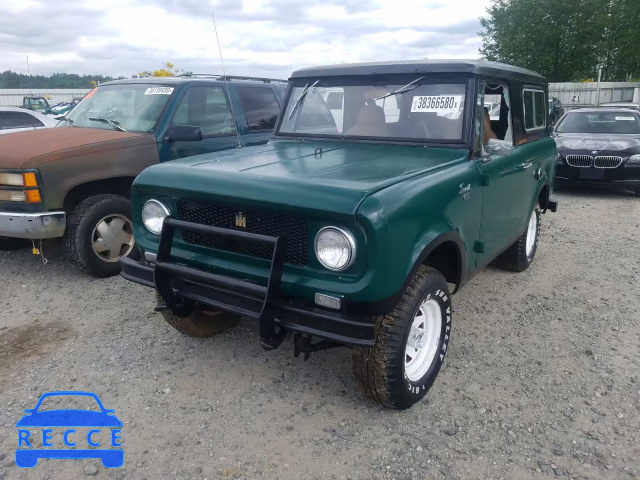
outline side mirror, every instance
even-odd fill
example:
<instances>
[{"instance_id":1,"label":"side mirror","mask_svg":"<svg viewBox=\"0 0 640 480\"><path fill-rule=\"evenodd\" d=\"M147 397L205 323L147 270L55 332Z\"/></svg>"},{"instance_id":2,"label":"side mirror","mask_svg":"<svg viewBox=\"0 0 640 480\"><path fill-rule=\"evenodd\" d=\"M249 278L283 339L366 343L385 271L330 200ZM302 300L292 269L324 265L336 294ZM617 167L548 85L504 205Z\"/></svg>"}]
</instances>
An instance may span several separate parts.
<instances>
[{"instance_id":1,"label":"side mirror","mask_svg":"<svg viewBox=\"0 0 640 480\"><path fill-rule=\"evenodd\" d=\"M488 155L509 156L516 148L511 142L502 140L494 139L489 139L485 150Z\"/></svg>"},{"instance_id":2,"label":"side mirror","mask_svg":"<svg viewBox=\"0 0 640 480\"><path fill-rule=\"evenodd\" d=\"M165 141L169 142L182 141L200 141L204 138L200 127L188 125L175 125L169 129L165 138Z\"/></svg>"},{"instance_id":3,"label":"side mirror","mask_svg":"<svg viewBox=\"0 0 640 480\"><path fill-rule=\"evenodd\" d=\"M331 110L337 110L342 109L343 99L344 94L341 92L330 92L327 97L327 102L326 100L327 107Z\"/></svg>"}]
</instances>

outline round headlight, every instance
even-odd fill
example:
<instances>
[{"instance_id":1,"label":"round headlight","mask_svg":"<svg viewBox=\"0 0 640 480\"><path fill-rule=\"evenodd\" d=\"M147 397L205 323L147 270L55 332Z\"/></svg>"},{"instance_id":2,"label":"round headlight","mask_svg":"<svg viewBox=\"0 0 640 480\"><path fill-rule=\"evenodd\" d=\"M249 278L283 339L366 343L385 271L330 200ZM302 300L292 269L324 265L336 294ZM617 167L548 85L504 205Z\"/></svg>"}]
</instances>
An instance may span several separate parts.
<instances>
[{"instance_id":1,"label":"round headlight","mask_svg":"<svg viewBox=\"0 0 640 480\"><path fill-rule=\"evenodd\" d=\"M165 218L170 215L169 209L159 201L151 199L144 204L142 211L142 219L145 226L151 233L158 235L162 232L163 223Z\"/></svg>"},{"instance_id":2,"label":"round headlight","mask_svg":"<svg viewBox=\"0 0 640 480\"><path fill-rule=\"evenodd\" d=\"M334 227L326 227L319 231L316 236L314 244L316 256L322 265L328 269L334 271L340 271L345 269L351 265L355 259L356 249L355 241L353 235L347 231Z\"/></svg>"}]
</instances>

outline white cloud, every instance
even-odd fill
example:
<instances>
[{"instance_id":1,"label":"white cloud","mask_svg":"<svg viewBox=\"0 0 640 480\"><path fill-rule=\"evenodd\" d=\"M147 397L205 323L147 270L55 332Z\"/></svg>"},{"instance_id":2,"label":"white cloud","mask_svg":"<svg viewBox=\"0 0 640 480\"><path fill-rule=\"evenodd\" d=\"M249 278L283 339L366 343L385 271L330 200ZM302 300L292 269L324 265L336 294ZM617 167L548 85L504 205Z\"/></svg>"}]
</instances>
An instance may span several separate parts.
<instances>
[{"instance_id":1,"label":"white cloud","mask_svg":"<svg viewBox=\"0 0 640 480\"><path fill-rule=\"evenodd\" d=\"M164 62L170 61L180 68L196 72L221 72L211 12L215 12L218 31L228 73L286 77L295 69L308 66L344 62L430 58L477 58L480 40L476 33L480 30L478 18L484 14L490 0L452 0L448 1L400 0L393 1L331 0L225 0L114 0L98 5L87 0L27 0L23 2L3 2L0 11L0 70L26 71L25 55L29 55L32 73L49 74L55 72L108 74L129 76L140 71L160 68Z\"/></svg>"}]
</instances>

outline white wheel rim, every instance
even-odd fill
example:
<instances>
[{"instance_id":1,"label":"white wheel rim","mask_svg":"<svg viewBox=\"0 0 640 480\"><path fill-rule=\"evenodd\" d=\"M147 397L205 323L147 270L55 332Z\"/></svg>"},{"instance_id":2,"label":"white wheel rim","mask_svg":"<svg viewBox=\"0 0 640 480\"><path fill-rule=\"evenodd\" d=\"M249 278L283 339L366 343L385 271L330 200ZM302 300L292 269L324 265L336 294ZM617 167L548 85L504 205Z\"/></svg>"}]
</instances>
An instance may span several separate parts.
<instances>
[{"instance_id":1,"label":"white wheel rim","mask_svg":"<svg viewBox=\"0 0 640 480\"><path fill-rule=\"evenodd\" d=\"M537 229L537 222L538 224L536 210L533 211L528 225L526 241L526 254L529 259L533 252L535 244Z\"/></svg>"},{"instance_id":2,"label":"white wheel rim","mask_svg":"<svg viewBox=\"0 0 640 480\"><path fill-rule=\"evenodd\" d=\"M135 243L132 230L132 223L126 216L118 214L113 214L105 217L98 222L92 233L92 245L94 253L102 260L109 263L113 263L128 255L132 250Z\"/></svg>"},{"instance_id":3,"label":"white wheel rim","mask_svg":"<svg viewBox=\"0 0 640 480\"><path fill-rule=\"evenodd\" d=\"M432 365L438 351L442 327L442 312L439 303L433 299L426 299L419 308L412 322L406 344L405 351L405 374L410 381L417 382L424 376Z\"/></svg>"}]
</instances>

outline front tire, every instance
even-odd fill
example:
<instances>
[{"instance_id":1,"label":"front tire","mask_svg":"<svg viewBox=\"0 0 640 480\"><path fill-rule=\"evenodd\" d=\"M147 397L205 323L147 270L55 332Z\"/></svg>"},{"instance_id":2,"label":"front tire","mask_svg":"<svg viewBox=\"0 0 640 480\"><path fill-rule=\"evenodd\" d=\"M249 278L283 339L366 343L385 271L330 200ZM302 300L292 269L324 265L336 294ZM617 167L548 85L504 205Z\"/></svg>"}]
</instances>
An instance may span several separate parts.
<instances>
[{"instance_id":1,"label":"front tire","mask_svg":"<svg viewBox=\"0 0 640 480\"><path fill-rule=\"evenodd\" d=\"M521 272L529 268L534 259L537 249L539 236L541 212L540 205L536 202L525 231L513 245L498 258L498 263L507 269L516 272Z\"/></svg>"},{"instance_id":2,"label":"front tire","mask_svg":"<svg viewBox=\"0 0 640 480\"><path fill-rule=\"evenodd\" d=\"M395 309L388 315L380 316L375 319L375 344L369 348L353 348L353 368L358 386L363 393L378 403L390 408L407 409L423 398L434 382L439 372L446 354L451 334L451 321L452 317L451 296L445 279L437 270L421 265Z\"/></svg>"},{"instance_id":3,"label":"front tire","mask_svg":"<svg viewBox=\"0 0 640 480\"><path fill-rule=\"evenodd\" d=\"M212 337L236 325L240 317L236 315L220 311L204 306L200 304L196 304L191 312L188 316L182 317L177 316L169 310L164 310L161 312L165 320L174 328L183 334L192 337L201 338ZM156 291L156 299L158 304L165 303Z\"/></svg>"},{"instance_id":4,"label":"front tire","mask_svg":"<svg viewBox=\"0 0 640 480\"><path fill-rule=\"evenodd\" d=\"M131 218L131 202L126 198L118 195L102 194L90 197L81 202L69 215L65 237L65 254L69 260L82 270L98 278L105 278L119 274L121 270L119 260L123 257L137 255L133 234Z\"/></svg>"}]
</instances>

